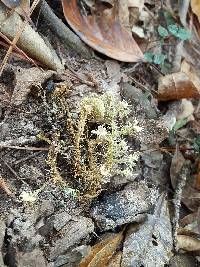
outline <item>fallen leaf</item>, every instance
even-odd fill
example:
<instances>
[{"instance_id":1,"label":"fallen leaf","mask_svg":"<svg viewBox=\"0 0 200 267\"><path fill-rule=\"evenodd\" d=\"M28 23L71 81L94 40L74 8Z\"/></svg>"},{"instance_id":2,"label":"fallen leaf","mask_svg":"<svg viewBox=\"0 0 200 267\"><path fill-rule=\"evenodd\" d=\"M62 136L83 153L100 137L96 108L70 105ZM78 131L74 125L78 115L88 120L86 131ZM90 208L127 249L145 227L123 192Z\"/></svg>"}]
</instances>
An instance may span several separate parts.
<instances>
[{"instance_id":1,"label":"fallen leaf","mask_svg":"<svg viewBox=\"0 0 200 267\"><path fill-rule=\"evenodd\" d=\"M137 62L143 60L143 54L137 44L133 38L131 33L123 26L121 24L116 12L117 7L115 6L109 9L103 10L97 10L99 14L94 13L93 15L85 15L81 13L77 4L77 0L62 0L62 4L65 17L68 23L71 27L83 41L93 48L99 52L119 61L130 62Z\"/></svg>"},{"instance_id":2,"label":"fallen leaf","mask_svg":"<svg viewBox=\"0 0 200 267\"><path fill-rule=\"evenodd\" d=\"M200 21L200 1L198 0L191 0L191 6L192 10L196 15L198 17L199 23Z\"/></svg>"},{"instance_id":3,"label":"fallen leaf","mask_svg":"<svg viewBox=\"0 0 200 267\"><path fill-rule=\"evenodd\" d=\"M159 79L158 90L158 100L162 101L177 100L185 98L200 98L200 81L193 68L185 61L183 61L180 72L174 73L164 76Z\"/></svg>"},{"instance_id":4,"label":"fallen leaf","mask_svg":"<svg viewBox=\"0 0 200 267\"><path fill-rule=\"evenodd\" d=\"M120 250L117 254L112 257L108 264L108 267L120 267L121 265L122 252Z\"/></svg>"},{"instance_id":5,"label":"fallen leaf","mask_svg":"<svg viewBox=\"0 0 200 267\"><path fill-rule=\"evenodd\" d=\"M79 267L102 267L102 266L106 267L109 261L113 255L116 251L117 248L121 242L123 238L123 233L121 232L117 234L113 234L109 237L93 246L91 249L89 254L83 259L79 265Z\"/></svg>"},{"instance_id":6,"label":"fallen leaf","mask_svg":"<svg viewBox=\"0 0 200 267\"><path fill-rule=\"evenodd\" d=\"M142 225L140 227L138 231L134 231L126 237L123 248L123 254L121 267L139 267L143 266L154 267L158 267L163 266L168 264L171 257L171 252L173 245L172 236L172 232L167 203L165 199L165 195L161 195L157 202L155 209L154 214L149 214L146 222Z\"/></svg>"},{"instance_id":7,"label":"fallen leaf","mask_svg":"<svg viewBox=\"0 0 200 267\"><path fill-rule=\"evenodd\" d=\"M42 83L52 76L53 72L54 71L45 71L45 72L36 67L28 69L18 68L16 72L15 85L11 99L11 104L16 106L20 105L25 101L33 86L38 87L36 86L41 86Z\"/></svg>"},{"instance_id":8,"label":"fallen leaf","mask_svg":"<svg viewBox=\"0 0 200 267\"><path fill-rule=\"evenodd\" d=\"M179 177L179 173L180 173L183 166L185 162L185 160L182 154L178 148L177 148L172 159L171 165L170 168L170 175L172 186L175 189L177 185Z\"/></svg>"},{"instance_id":9,"label":"fallen leaf","mask_svg":"<svg viewBox=\"0 0 200 267\"><path fill-rule=\"evenodd\" d=\"M197 171L197 175L196 176L194 185L197 190L200 190L200 160L198 163Z\"/></svg>"},{"instance_id":10,"label":"fallen leaf","mask_svg":"<svg viewBox=\"0 0 200 267\"><path fill-rule=\"evenodd\" d=\"M200 240L197 239L193 237L185 235L178 235L177 238L177 247L180 249L182 249L186 251L196 251L200 250Z\"/></svg>"},{"instance_id":11,"label":"fallen leaf","mask_svg":"<svg viewBox=\"0 0 200 267\"><path fill-rule=\"evenodd\" d=\"M194 213L191 213L187 215L183 218L180 221L180 227L184 228L183 229L181 232L181 234L184 234L184 231L187 231L192 234L195 233L193 234L198 234L198 235L200 234L198 224L198 213L196 212L192 212Z\"/></svg>"}]
</instances>

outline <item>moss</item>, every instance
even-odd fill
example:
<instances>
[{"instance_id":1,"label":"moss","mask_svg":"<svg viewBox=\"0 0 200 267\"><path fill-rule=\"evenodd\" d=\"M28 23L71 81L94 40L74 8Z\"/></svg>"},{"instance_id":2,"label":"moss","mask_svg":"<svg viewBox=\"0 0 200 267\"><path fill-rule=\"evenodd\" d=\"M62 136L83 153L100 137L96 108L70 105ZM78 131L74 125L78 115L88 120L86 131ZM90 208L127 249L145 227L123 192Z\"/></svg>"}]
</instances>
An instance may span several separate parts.
<instances>
[{"instance_id":1,"label":"moss","mask_svg":"<svg viewBox=\"0 0 200 267\"><path fill-rule=\"evenodd\" d=\"M65 155L67 150L70 157L68 162L72 174L73 171L73 182L69 185L82 196L90 198L94 197L100 193L102 188L102 184L108 181L113 175L118 174L128 176L134 172L134 168L139 156L137 152L131 151L126 140L126 136L134 135L142 129L137 124L136 120L131 123L126 123L130 110L127 102L121 101L111 92L104 93L103 95L95 95L83 98L80 104L80 109L78 119L73 119L69 110L67 103L67 94L63 94L63 90L56 90L53 96L53 106L56 111L57 120L56 125L60 119L65 120L65 125L60 134L54 133L51 140L47 140L50 145L49 155L47 162L51 169L51 174L54 180L62 184L67 182L61 176L57 167L57 158L58 154Z\"/></svg>"}]
</instances>

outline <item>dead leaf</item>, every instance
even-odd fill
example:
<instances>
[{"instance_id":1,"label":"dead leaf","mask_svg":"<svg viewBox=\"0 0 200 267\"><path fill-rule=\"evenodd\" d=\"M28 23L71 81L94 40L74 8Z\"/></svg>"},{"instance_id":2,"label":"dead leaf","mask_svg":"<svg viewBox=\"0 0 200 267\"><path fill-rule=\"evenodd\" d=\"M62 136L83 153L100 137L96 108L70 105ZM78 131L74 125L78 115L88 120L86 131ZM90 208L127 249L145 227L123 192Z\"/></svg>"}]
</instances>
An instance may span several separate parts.
<instances>
[{"instance_id":1,"label":"dead leaf","mask_svg":"<svg viewBox=\"0 0 200 267\"><path fill-rule=\"evenodd\" d=\"M120 267L121 265L122 252L120 250L117 254L112 257L108 264L108 267Z\"/></svg>"},{"instance_id":2,"label":"dead leaf","mask_svg":"<svg viewBox=\"0 0 200 267\"><path fill-rule=\"evenodd\" d=\"M194 234L198 234L198 235L200 234L198 224L198 213L196 212L192 212L194 213L191 213L187 215L183 218L180 221L180 226L184 228L182 230L181 233L182 234L186 233L183 231L187 231L189 233Z\"/></svg>"},{"instance_id":3,"label":"dead leaf","mask_svg":"<svg viewBox=\"0 0 200 267\"><path fill-rule=\"evenodd\" d=\"M182 154L178 148L176 148L176 150L172 159L171 165L170 168L170 175L172 186L175 189L177 185L178 179L180 179L179 174L180 173L183 166L185 162L185 160Z\"/></svg>"},{"instance_id":4,"label":"dead leaf","mask_svg":"<svg viewBox=\"0 0 200 267\"><path fill-rule=\"evenodd\" d=\"M90 253L83 259L79 265L79 267L102 267L102 266L106 267L109 261L113 255L116 251L117 248L121 242L123 238L123 234L121 231L120 233L111 235L111 236L93 246L91 249Z\"/></svg>"},{"instance_id":5,"label":"dead leaf","mask_svg":"<svg viewBox=\"0 0 200 267\"><path fill-rule=\"evenodd\" d=\"M34 67L29 69L18 68L16 72L16 79L15 83L16 83L11 99L11 104L17 106L22 104L26 99L32 87L35 86L35 87L39 86L53 74L53 71L45 71L45 72L39 69Z\"/></svg>"},{"instance_id":6,"label":"dead leaf","mask_svg":"<svg viewBox=\"0 0 200 267\"><path fill-rule=\"evenodd\" d=\"M165 199L165 195L161 195L157 202L155 209L154 214L149 214L146 222L140 227L138 231L134 231L126 237L123 248L122 267L128 267L132 266L137 267L145 266L152 267L158 267L163 266L168 264L171 257L171 251L173 246L171 225L167 203Z\"/></svg>"},{"instance_id":7,"label":"dead leaf","mask_svg":"<svg viewBox=\"0 0 200 267\"><path fill-rule=\"evenodd\" d=\"M198 17L199 23L200 21L200 1L198 0L191 0L191 6L192 10L196 15Z\"/></svg>"},{"instance_id":8,"label":"dead leaf","mask_svg":"<svg viewBox=\"0 0 200 267\"><path fill-rule=\"evenodd\" d=\"M186 251L196 251L200 250L200 240L197 239L193 237L185 235L178 235L177 238L177 247L180 249L182 249Z\"/></svg>"},{"instance_id":9,"label":"dead leaf","mask_svg":"<svg viewBox=\"0 0 200 267\"><path fill-rule=\"evenodd\" d=\"M185 98L200 98L200 81L193 68L185 61L182 64L180 72L174 73L164 76L159 79L158 90L158 100L162 101L177 100Z\"/></svg>"},{"instance_id":10,"label":"dead leaf","mask_svg":"<svg viewBox=\"0 0 200 267\"><path fill-rule=\"evenodd\" d=\"M68 23L71 27L83 41L93 48L99 52L119 61L130 62L137 62L143 60L143 54L129 31L127 31L125 27L121 25L119 18L116 14L117 7L115 6L112 8L100 11L100 6L98 11L92 15L87 16L81 13L77 4L77 0L62 0L63 9L65 17Z\"/></svg>"},{"instance_id":11,"label":"dead leaf","mask_svg":"<svg viewBox=\"0 0 200 267\"><path fill-rule=\"evenodd\" d=\"M194 185L197 190L200 190L200 160L198 163L197 171L197 175L196 176Z\"/></svg>"}]
</instances>

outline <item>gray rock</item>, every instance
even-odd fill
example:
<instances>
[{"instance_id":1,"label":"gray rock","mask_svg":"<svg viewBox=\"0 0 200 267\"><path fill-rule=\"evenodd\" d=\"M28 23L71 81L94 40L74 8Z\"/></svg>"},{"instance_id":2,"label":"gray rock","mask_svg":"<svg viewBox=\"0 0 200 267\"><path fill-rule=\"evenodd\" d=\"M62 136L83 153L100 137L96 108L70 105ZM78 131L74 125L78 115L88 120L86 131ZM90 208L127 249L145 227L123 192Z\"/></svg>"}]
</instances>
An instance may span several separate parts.
<instances>
[{"instance_id":1,"label":"gray rock","mask_svg":"<svg viewBox=\"0 0 200 267\"><path fill-rule=\"evenodd\" d=\"M49 266L45 259L44 255L43 257L43 253L40 249L36 249L31 252L25 253L17 253L16 258L17 263L17 267L47 267Z\"/></svg>"},{"instance_id":2,"label":"gray rock","mask_svg":"<svg viewBox=\"0 0 200 267\"><path fill-rule=\"evenodd\" d=\"M194 257L194 256L186 254L187 255L179 254L181 255L176 255L171 259L169 267L195 267L199 266L197 262Z\"/></svg>"},{"instance_id":3,"label":"gray rock","mask_svg":"<svg viewBox=\"0 0 200 267\"><path fill-rule=\"evenodd\" d=\"M78 266L78 265L82 259L83 258L88 254L91 248L90 246L83 245L78 247L77 247L73 249L69 252L64 255L59 256L53 264L52 266L55 267L62 267L60 266L71 267Z\"/></svg>"},{"instance_id":4,"label":"gray rock","mask_svg":"<svg viewBox=\"0 0 200 267\"><path fill-rule=\"evenodd\" d=\"M126 223L135 222L139 222L145 218L146 214L155 202L158 196L157 190L153 188L149 188L145 183L134 182L127 186L123 190L113 194L104 196L101 201L95 203L91 210L91 215L95 220L98 226L102 230L107 230L115 228L115 227Z\"/></svg>"},{"instance_id":5,"label":"gray rock","mask_svg":"<svg viewBox=\"0 0 200 267\"><path fill-rule=\"evenodd\" d=\"M2 219L0 222L0 266L3 267L5 266L3 260L2 249L4 242L5 233L6 227L5 223Z\"/></svg>"},{"instance_id":6,"label":"gray rock","mask_svg":"<svg viewBox=\"0 0 200 267\"><path fill-rule=\"evenodd\" d=\"M53 246L49 248L49 255L48 257L50 261L54 260L59 256L65 253L68 249L76 244L78 244L81 240L85 238L91 233L94 231L94 225L91 219L81 216L73 216L61 230L62 236L58 239L53 242ZM56 226L57 228L57 224L56 222Z\"/></svg>"},{"instance_id":7,"label":"gray rock","mask_svg":"<svg viewBox=\"0 0 200 267\"><path fill-rule=\"evenodd\" d=\"M165 198L165 194L162 194L157 201L153 214L148 214L147 220L143 224L139 225L133 225L129 229L124 241L123 248L123 254L121 263L121 267L139 267L143 266L147 267L164 267L169 264L170 259L172 255L173 244L171 223L168 208L168 204Z\"/></svg>"}]
</instances>

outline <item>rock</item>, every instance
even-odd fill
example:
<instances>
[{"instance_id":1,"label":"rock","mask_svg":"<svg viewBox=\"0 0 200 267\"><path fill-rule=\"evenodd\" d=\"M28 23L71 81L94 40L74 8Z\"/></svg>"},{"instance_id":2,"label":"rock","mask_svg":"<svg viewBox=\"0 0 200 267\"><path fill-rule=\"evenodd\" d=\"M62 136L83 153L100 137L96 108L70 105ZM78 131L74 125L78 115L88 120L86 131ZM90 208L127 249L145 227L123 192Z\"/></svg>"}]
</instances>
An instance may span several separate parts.
<instances>
[{"instance_id":1,"label":"rock","mask_svg":"<svg viewBox=\"0 0 200 267\"><path fill-rule=\"evenodd\" d=\"M149 99L150 93L148 96L147 93L143 93L142 90L139 89L131 85L127 82L128 83L123 83L122 91L122 95L125 100L132 103L135 107L136 105L139 112L139 110L143 113L144 113L147 118L151 119L155 119L158 117L157 114L157 109L155 104L153 105L151 101Z\"/></svg>"},{"instance_id":2,"label":"rock","mask_svg":"<svg viewBox=\"0 0 200 267\"><path fill-rule=\"evenodd\" d=\"M43 253L40 249L36 249L31 252L27 253L17 253L17 267L47 267L49 266L46 261L44 255L43 257Z\"/></svg>"},{"instance_id":3,"label":"rock","mask_svg":"<svg viewBox=\"0 0 200 267\"><path fill-rule=\"evenodd\" d=\"M73 249L69 252L64 255L58 256L58 257L54 263L53 262L53 267L59 267L63 266L68 267L78 266L79 262L80 264L81 259L85 257L89 252L90 248L90 246L83 245L78 247L77 247Z\"/></svg>"},{"instance_id":4,"label":"rock","mask_svg":"<svg viewBox=\"0 0 200 267\"><path fill-rule=\"evenodd\" d=\"M173 257L172 258L170 262L169 267L193 267L198 266L196 261L194 257L191 255L185 254L187 255L183 255L179 254L181 255L176 255Z\"/></svg>"},{"instance_id":5,"label":"rock","mask_svg":"<svg viewBox=\"0 0 200 267\"><path fill-rule=\"evenodd\" d=\"M149 188L145 183L133 182L133 183L125 187L124 190L114 193L110 195L106 195L99 201L95 203L91 210L91 215L95 220L98 226L102 230L107 230L115 228L115 227L126 223L135 222L139 222L145 218L146 214L155 202L158 196L157 190L153 188Z\"/></svg>"},{"instance_id":6,"label":"rock","mask_svg":"<svg viewBox=\"0 0 200 267\"><path fill-rule=\"evenodd\" d=\"M2 248L4 244L4 242L6 227L5 222L2 220L0 220L0 250L1 248L0 253L0 266L3 267L5 266L4 263L3 259Z\"/></svg>"},{"instance_id":7,"label":"rock","mask_svg":"<svg viewBox=\"0 0 200 267\"><path fill-rule=\"evenodd\" d=\"M94 225L91 219L81 216L72 216L69 221L69 217L65 217L67 218L66 225L58 232L61 232L62 236L57 239L53 241L53 245L49 250L49 255L48 257L50 261L54 260L59 256L67 252L68 249L76 244L78 244L81 240L85 238L91 233L94 231ZM58 230L58 224L57 220L54 226L56 226Z\"/></svg>"},{"instance_id":8,"label":"rock","mask_svg":"<svg viewBox=\"0 0 200 267\"><path fill-rule=\"evenodd\" d=\"M145 222L138 225L134 224L130 226L125 237L123 245L123 252L121 264L121 267L139 267L143 266L154 267L161 267L168 266L171 256L172 258L173 242L172 233L172 229L168 207L168 203L166 199L165 200L166 195L161 193L161 196L157 199L153 214L148 214Z\"/></svg>"}]
</instances>

